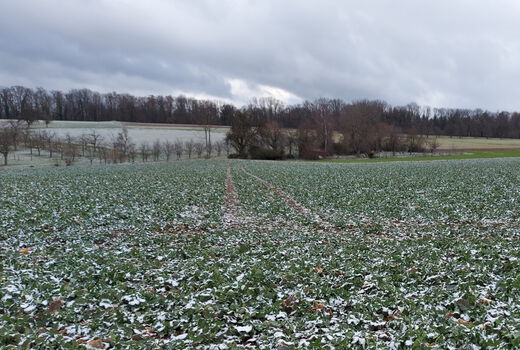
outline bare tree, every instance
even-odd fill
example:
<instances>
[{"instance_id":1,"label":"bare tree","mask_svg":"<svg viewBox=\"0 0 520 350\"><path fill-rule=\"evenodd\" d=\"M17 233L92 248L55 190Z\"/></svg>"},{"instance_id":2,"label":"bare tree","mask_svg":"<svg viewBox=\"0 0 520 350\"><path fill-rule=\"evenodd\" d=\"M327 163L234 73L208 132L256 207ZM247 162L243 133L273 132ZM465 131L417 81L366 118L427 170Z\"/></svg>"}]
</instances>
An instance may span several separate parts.
<instances>
[{"instance_id":1,"label":"bare tree","mask_svg":"<svg viewBox=\"0 0 520 350\"><path fill-rule=\"evenodd\" d=\"M125 126L117 135L114 142L113 143L113 147L116 154L116 159L117 159L121 162L122 162L127 158L128 154L128 149L132 143L128 134L128 130Z\"/></svg>"},{"instance_id":2,"label":"bare tree","mask_svg":"<svg viewBox=\"0 0 520 350\"><path fill-rule=\"evenodd\" d=\"M3 155L4 159L4 165L8 165L8 154L14 150L14 141L12 129L8 127L3 126L5 127L0 127L0 153Z\"/></svg>"},{"instance_id":3,"label":"bare tree","mask_svg":"<svg viewBox=\"0 0 520 350\"><path fill-rule=\"evenodd\" d=\"M89 141L89 136L85 134L83 134L78 137L78 140L81 146L81 156L84 157L85 157L85 152L87 148Z\"/></svg>"},{"instance_id":4,"label":"bare tree","mask_svg":"<svg viewBox=\"0 0 520 350\"><path fill-rule=\"evenodd\" d=\"M217 121L217 116L218 112L217 107L215 103L211 101L203 101L198 105L201 110L202 124L205 136L205 142L206 156L209 158L211 155L212 151L211 132L211 128L213 124Z\"/></svg>"},{"instance_id":5,"label":"bare tree","mask_svg":"<svg viewBox=\"0 0 520 350\"><path fill-rule=\"evenodd\" d=\"M210 142L206 144L205 143L206 157L207 159L211 158L213 152L213 148L214 148L212 143Z\"/></svg>"},{"instance_id":6,"label":"bare tree","mask_svg":"<svg viewBox=\"0 0 520 350\"><path fill-rule=\"evenodd\" d=\"M97 154L99 159L99 163L104 162L104 164L107 164L109 159L110 155L113 151L111 152L109 143L100 142L98 145L97 150Z\"/></svg>"},{"instance_id":7,"label":"bare tree","mask_svg":"<svg viewBox=\"0 0 520 350\"><path fill-rule=\"evenodd\" d=\"M229 140L228 142L227 137L223 142L224 147L226 154L226 156L229 156L231 150L231 146Z\"/></svg>"},{"instance_id":8,"label":"bare tree","mask_svg":"<svg viewBox=\"0 0 520 350\"><path fill-rule=\"evenodd\" d=\"M195 144L194 142L194 149L196 153L198 158L201 158L205 148L205 146L204 144L200 142L196 142Z\"/></svg>"},{"instance_id":9,"label":"bare tree","mask_svg":"<svg viewBox=\"0 0 520 350\"><path fill-rule=\"evenodd\" d=\"M395 156L396 152L400 151L404 151L406 147L402 139L398 134L395 128L391 128L391 130L387 138L386 139L385 149L388 151L392 152L392 155Z\"/></svg>"},{"instance_id":10,"label":"bare tree","mask_svg":"<svg viewBox=\"0 0 520 350\"><path fill-rule=\"evenodd\" d=\"M65 142L59 142L62 144L60 145L61 151L61 159L64 160L67 165L72 165L76 159L76 146L74 143L74 138L68 134L66 135L65 136Z\"/></svg>"},{"instance_id":11,"label":"bare tree","mask_svg":"<svg viewBox=\"0 0 520 350\"><path fill-rule=\"evenodd\" d=\"M288 153L288 157L292 158L296 157L295 156L294 152L296 148L297 150L297 139L296 134L294 131L291 131L287 132L287 141Z\"/></svg>"},{"instance_id":12,"label":"bare tree","mask_svg":"<svg viewBox=\"0 0 520 350\"><path fill-rule=\"evenodd\" d=\"M227 140L236 151L240 157L247 157L247 153L249 147L253 141L256 135L257 130L255 127L255 117L252 111L247 110L245 111L236 111L233 117L231 128L227 135Z\"/></svg>"},{"instance_id":13,"label":"bare tree","mask_svg":"<svg viewBox=\"0 0 520 350\"><path fill-rule=\"evenodd\" d=\"M320 139L321 147L326 153L330 152L331 148L332 140L333 122L332 117L332 106L329 99L321 98L312 103L312 111L313 118L317 127L316 129L318 138Z\"/></svg>"},{"instance_id":14,"label":"bare tree","mask_svg":"<svg viewBox=\"0 0 520 350\"><path fill-rule=\"evenodd\" d=\"M217 156L220 157L225 146L223 141L219 141L215 143L215 149L217 153Z\"/></svg>"},{"instance_id":15,"label":"bare tree","mask_svg":"<svg viewBox=\"0 0 520 350\"><path fill-rule=\"evenodd\" d=\"M14 104L13 100L13 96L10 88L6 87L0 90L0 101L2 105L2 109L3 115L6 119L9 119L14 117L13 104Z\"/></svg>"},{"instance_id":16,"label":"bare tree","mask_svg":"<svg viewBox=\"0 0 520 350\"><path fill-rule=\"evenodd\" d=\"M318 152L319 146L317 141L315 128L313 122L309 119L300 124L297 130L296 135L296 140L298 151L298 157L306 159L314 159L318 158L321 154L321 152Z\"/></svg>"},{"instance_id":17,"label":"bare tree","mask_svg":"<svg viewBox=\"0 0 520 350\"><path fill-rule=\"evenodd\" d=\"M419 152L424 152L425 148L425 138L421 135L416 134L418 133L412 132L407 136L407 142L408 152L412 153Z\"/></svg>"},{"instance_id":18,"label":"bare tree","mask_svg":"<svg viewBox=\"0 0 520 350\"><path fill-rule=\"evenodd\" d=\"M437 137L435 137L431 139L427 142L428 149L429 149L431 153L435 153L437 149L438 149L440 145L438 141Z\"/></svg>"},{"instance_id":19,"label":"bare tree","mask_svg":"<svg viewBox=\"0 0 520 350\"><path fill-rule=\"evenodd\" d=\"M153 143L151 151L154 161L159 161L162 149L160 141L158 139Z\"/></svg>"},{"instance_id":20,"label":"bare tree","mask_svg":"<svg viewBox=\"0 0 520 350\"><path fill-rule=\"evenodd\" d=\"M178 160L180 159L182 155L184 150L184 146L182 142L183 141L176 141L174 144L174 149Z\"/></svg>"},{"instance_id":21,"label":"bare tree","mask_svg":"<svg viewBox=\"0 0 520 350\"><path fill-rule=\"evenodd\" d=\"M20 139L21 138L23 134L23 130L22 121L20 120L9 120L9 122L8 122L12 140L15 152L17 150Z\"/></svg>"},{"instance_id":22,"label":"bare tree","mask_svg":"<svg viewBox=\"0 0 520 350\"><path fill-rule=\"evenodd\" d=\"M163 144L163 151L165 155L166 159L166 161L169 161L171 157L171 156L174 152L174 145L169 141L165 141Z\"/></svg>"},{"instance_id":23,"label":"bare tree","mask_svg":"<svg viewBox=\"0 0 520 350\"><path fill-rule=\"evenodd\" d=\"M371 155L376 151L377 145L382 138L382 129L388 129L387 133L391 132L389 128L383 127L384 123L380 123L381 115L384 108L384 104L377 101L372 101L362 100L349 105L345 108L339 128L343 131L343 142L348 153L365 154Z\"/></svg>"},{"instance_id":24,"label":"bare tree","mask_svg":"<svg viewBox=\"0 0 520 350\"><path fill-rule=\"evenodd\" d=\"M44 133L44 138L45 136L44 143L44 147L49 153L49 158L52 158L57 147L57 139L55 133Z\"/></svg>"},{"instance_id":25,"label":"bare tree","mask_svg":"<svg viewBox=\"0 0 520 350\"><path fill-rule=\"evenodd\" d=\"M37 147L36 146L37 141L35 136L28 130L26 130L24 137L25 137L25 141L24 142L27 148L28 147L29 148L31 161L32 161L33 153L33 149Z\"/></svg>"},{"instance_id":26,"label":"bare tree","mask_svg":"<svg viewBox=\"0 0 520 350\"><path fill-rule=\"evenodd\" d=\"M59 142L59 146L61 150L61 159L64 160L66 165L68 166L72 165L75 161L76 155L76 145L74 144L74 140L69 133L65 137L65 138L64 142Z\"/></svg>"},{"instance_id":27,"label":"bare tree","mask_svg":"<svg viewBox=\"0 0 520 350\"><path fill-rule=\"evenodd\" d=\"M41 150L45 148L46 141L47 137L47 132L45 131L40 131L32 136L32 138L34 141L34 146L37 150L38 154L38 156L41 156Z\"/></svg>"},{"instance_id":28,"label":"bare tree","mask_svg":"<svg viewBox=\"0 0 520 350\"><path fill-rule=\"evenodd\" d=\"M34 95L34 99L35 115L36 119L43 119L47 127L50 122L52 117L51 113L52 103L52 95L48 93L45 89L41 88L37 88L33 95Z\"/></svg>"},{"instance_id":29,"label":"bare tree","mask_svg":"<svg viewBox=\"0 0 520 350\"><path fill-rule=\"evenodd\" d=\"M141 155L142 161L145 162L147 161L150 153L150 146L148 145L149 144L145 142L141 144L139 148Z\"/></svg>"},{"instance_id":30,"label":"bare tree","mask_svg":"<svg viewBox=\"0 0 520 350\"><path fill-rule=\"evenodd\" d=\"M13 86L11 90L13 105L14 117L27 123L27 126L30 126L34 120L34 114L31 105L32 96L33 94L31 89L21 86Z\"/></svg>"},{"instance_id":31,"label":"bare tree","mask_svg":"<svg viewBox=\"0 0 520 350\"><path fill-rule=\"evenodd\" d=\"M194 146L195 144L193 140L190 140L185 142L185 149L189 159L191 159L192 154L194 150Z\"/></svg>"},{"instance_id":32,"label":"bare tree","mask_svg":"<svg viewBox=\"0 0 520 350\"><path fill-rule=\"evenodd\" d=\"M103 141L103 137L98 133L94 130L92 130L87 136L88 153L88 157L90 161L90 164L92 164L93 160L98 152L98 148L102 142Z\"/></svg>"},{"instance_id":33,"label":"bare tree","mask_svg":"<svg viewBox=\"0 0 520 350\"><path fill-rule=\"evenodd\" d=\"M29 147L31 135L31 130L27 128L23 128L21 134L21 138L25 146L30 148L30 152L32 153L32 149L33 148Z\"/></svg>"},{"instance_id":34,"label":"bare tree","mask_svg":"<svg viewBox=\"0 0 520 350\"><path fill-rule=\"evenodd\" d=\"M257 140L254 144L258 150L263 156L260 158L270 158L275 159L284 158L286 142L286 136L278 122L273 120L269 120L263 124L259 129L258 127Z\"/></svg>"},{"instance_id":35,"label":"bare tree","mask_svg":"<svg viewBox=\"0 0 520 350\"><path fill-rule=\"evenodd\" d=\"M128 157L131 162L134 163L136 159L137 155L137 151L136 147L134 143L131 143L128 148Z\"/></svg>"}]
</instances>

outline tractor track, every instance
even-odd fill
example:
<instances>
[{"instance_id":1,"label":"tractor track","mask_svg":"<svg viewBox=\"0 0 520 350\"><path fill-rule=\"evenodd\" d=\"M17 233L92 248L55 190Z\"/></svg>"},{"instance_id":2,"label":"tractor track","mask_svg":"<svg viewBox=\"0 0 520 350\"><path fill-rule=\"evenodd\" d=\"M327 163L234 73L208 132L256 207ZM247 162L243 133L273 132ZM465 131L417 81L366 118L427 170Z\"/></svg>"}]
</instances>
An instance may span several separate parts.
<instances>
[{"instance_id":1,"label":"tractor track","mask_svg":"<svg viewBox=\"0 0 520 350\"><path fill-rule=\"evenodd\" d=\"M240 169L247 175L258 181L271 191L275 195L279 197L290 207L297 213L304 216L312 218L316 225L321 228L327 230L331 230L334 226L324 219L318 214L309 209L302 204L297 201L290 195L278 187L263 179L249 172L242 167Z\"/></svg>"}]
</instances>

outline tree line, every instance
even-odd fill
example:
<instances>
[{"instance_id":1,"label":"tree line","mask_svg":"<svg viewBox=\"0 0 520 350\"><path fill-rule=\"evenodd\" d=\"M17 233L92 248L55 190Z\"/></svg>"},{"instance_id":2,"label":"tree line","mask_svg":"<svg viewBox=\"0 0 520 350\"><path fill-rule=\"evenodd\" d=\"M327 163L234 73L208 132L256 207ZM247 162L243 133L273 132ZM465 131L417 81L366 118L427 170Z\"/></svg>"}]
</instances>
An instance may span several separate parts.
<instances>
[{"instance_id":1,"label":"tree line","mask_svg":"<svg viewBox=\"0 0 520 350\"><path fill-rule=\"evenodd\" d=\"M131 122L189 124L210 125L231 125L232 119L239 109L232 104L203 99L197 99L184 96L169 96L153 95L141 97L113 92L104 94L87 89L76 89L65 92L55 90L49 91L42 88L33 89L21 86L0 88L0 119L20 119L30 123L35 120L107 121L111 120ZM336 127L346 114L355 113L366 110L365 105L371 105L370 118L372 122L384 123L403 133L413 132L425 135L467 136L478 137L520 138L520 114L516 112L492 112L479 109L438 108L422 107L414 103L403 106L393 106L383 101L358 101L349 103L339 99L319 99L288 106L273 98L252 99L250 104L239 110L253 110L256 118L263 122L276 121L282 128L297 128L306 122L324 121L331 127Z\"/></svg>"},{"instance_id":2,"label":"tree line","mask_svg":"<svg viewBox=\"0 0 520 350\"><path fill-rule=\"evenodd\" d=\"M365 154L369 156L381 151L398 152L419 152L427 150L434 151L438 145L432 135L510 138L520 138L520 112L493 112L477 109L435 108L423 107L413 103L403 106L393 106L381 100L363 100L348 102L338 99L322 98L289 106L273 98L252 99L248 105L240 108L228 103L182 96L166 96L154 95L140 97L112 92L103 94L86 89L77 89L66 92L46 90L42 88L32 89L20 86L0 88L0 119L22 120L28 127L36 120L106 121L111 120L130 122L191 124L201 125L205 132L205 148L211 147L211 125L227 125L232 127L227 139L234 149L233 155L239 157L279 159L289 157L316 158L333 154Z\"/></svg>"}]
</instances>

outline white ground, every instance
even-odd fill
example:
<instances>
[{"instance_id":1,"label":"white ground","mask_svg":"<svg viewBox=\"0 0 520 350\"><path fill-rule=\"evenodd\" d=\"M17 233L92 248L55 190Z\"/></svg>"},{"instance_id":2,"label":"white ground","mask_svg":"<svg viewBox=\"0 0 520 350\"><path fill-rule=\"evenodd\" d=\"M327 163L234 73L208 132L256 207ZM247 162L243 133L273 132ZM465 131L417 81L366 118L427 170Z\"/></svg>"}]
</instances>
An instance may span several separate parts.
<instances>
[{"instance_id":1,"label":"white ground","mask_svg":"<svg viewBox=\"0 0 520 350\"><path fill-rule=\"evenodd\" d=\"M138 145L146 142L152 144L155 140L176 142L175 141L181 140L182 142L192 140L196 142L204 142L204 131L185 129L161 128L143 128L131 126L132 127L128 127L128 132L132 142ZM119 128L102 128L98 127L94 128L78 128L50 128L45 130L55 133L58 137L63 137L69 133L72 137L78 137L84 134L88 134L94 131L102 136L104 141L106 142L114 139L117 134L123 129ZM212 131L211 136L213 142L222 141L225 137L225 132L220 132Z\"/></svg>"}]
</instances>

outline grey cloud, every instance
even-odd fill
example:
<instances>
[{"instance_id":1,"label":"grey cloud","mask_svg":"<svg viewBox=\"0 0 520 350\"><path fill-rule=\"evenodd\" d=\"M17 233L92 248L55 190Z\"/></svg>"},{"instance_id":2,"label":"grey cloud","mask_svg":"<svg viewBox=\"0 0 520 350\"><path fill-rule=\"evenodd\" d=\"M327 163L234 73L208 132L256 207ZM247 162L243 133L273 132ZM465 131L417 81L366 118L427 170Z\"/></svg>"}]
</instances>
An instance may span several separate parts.
<instances>
[{"instance_id":1,"label":"grey cloud","mask_svg":"<svg viewBox=\"0 0 520 350\"><path fill-rule=\"evenodd\" d=\"M238 79L253 87L268 86L284 90L303 99L312 99L323 96L347 99L380 98L394 104L413 102L438 106L520 110L515 87L520 76L520 20L520 7L515 0L487 1L462 0L433 2L419 0L383 1L297 1L209 0L192 2L156 0L143 1L123 0L64 1L50 0L0 0L0 85L24 84L49 88L95 87L103 91L111 90L147 93L166 93L181 92L239 101L228 81ZM264 90L251 88L250 92Z\"/></svg>"}]
</instances>

